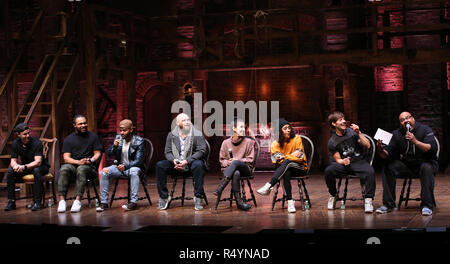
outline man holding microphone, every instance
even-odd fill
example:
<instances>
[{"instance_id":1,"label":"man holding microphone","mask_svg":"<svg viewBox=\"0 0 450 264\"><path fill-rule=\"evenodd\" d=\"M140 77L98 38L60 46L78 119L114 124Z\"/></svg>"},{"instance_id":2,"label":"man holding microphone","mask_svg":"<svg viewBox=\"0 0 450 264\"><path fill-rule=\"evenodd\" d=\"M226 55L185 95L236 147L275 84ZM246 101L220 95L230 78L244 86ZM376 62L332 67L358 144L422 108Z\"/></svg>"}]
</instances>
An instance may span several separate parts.
<instances>
[{"instance_id":1,"label":"man holding microphone","mask_svg":"<svg viewBox=\"0 0 450 264\"><path fill-rule=\"evenodd\" d=\"M386 159L387 163L383 170L383 205L375 211L382 214L392 211L396 207L395 200L395 196L396 178L411 175L419 175L421 182L421 208L422 215L426 216L431 215L434 204L434 176L438 168L438 164L436 155L438 147L432 130L430 127L415 121L414 117L408 112L402 112L399 116L400 128L393 131L393 135L388 145L385 147L379 139L377 143L377 152L381 158Z\"/></svg>"},{"instance_id":2,"label":"man holding microphone","mask_svg":"<svg viewBox=\"0 0 450 264\"><path fill-rule=\"evenodd\" d=\"M101 173L100 188L101 203L96 209L97 212L101 212L108 208L108 196L109 180L112 178L125 177L130 178L131 196L130 203L122 206L122 208L128 211L137 209L138 192L140 177L144 171L144 166L145 146L143 138L133 134L134 127L132 121L128 119L125 119L120 122L119 127L120 135L117 135L111 147L107 150L106 154L109 156L114 157L114 165L104 168Z\"/></svg>"}]
</instances>

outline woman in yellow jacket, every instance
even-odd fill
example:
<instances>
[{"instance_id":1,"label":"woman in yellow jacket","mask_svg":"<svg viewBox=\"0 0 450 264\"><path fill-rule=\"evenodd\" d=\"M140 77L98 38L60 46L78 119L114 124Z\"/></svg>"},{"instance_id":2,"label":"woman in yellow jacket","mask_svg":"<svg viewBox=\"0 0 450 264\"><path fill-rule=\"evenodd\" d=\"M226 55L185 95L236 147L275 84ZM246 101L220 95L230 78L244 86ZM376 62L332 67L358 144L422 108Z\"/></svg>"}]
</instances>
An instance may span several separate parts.
<instances>
[{"instance_id":1,"label":"woman in yellow jacket","mask_svg":"<svg viewBox=\"0 0 450 264\"><path fill-rule=\"evenodd\" d=\"M277 182L283 179L283 182L285 194L288 201L288 212L292 213L296 212L295 205L294 206L295 200L292 199L292 189L290 181L291 175L306 175L307 163L301 137L295 133L289 122L283 119L279 119L279 127L278 140L271 143L271 153L272 161L277 167L277 168L270 182L267 182L264 186L257 190L258 193L262 195L269 195L272 188Z\"/></svg>"}]
</instances>

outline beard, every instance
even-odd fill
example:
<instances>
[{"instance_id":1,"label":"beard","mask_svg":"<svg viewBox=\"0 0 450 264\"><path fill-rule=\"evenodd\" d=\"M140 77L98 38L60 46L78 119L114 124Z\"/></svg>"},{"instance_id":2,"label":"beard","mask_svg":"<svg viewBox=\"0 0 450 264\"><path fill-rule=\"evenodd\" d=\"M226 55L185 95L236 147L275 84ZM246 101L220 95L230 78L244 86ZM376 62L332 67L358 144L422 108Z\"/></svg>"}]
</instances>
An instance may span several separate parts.
<instances>
[{"instance_id":1,"label":"beard","mask_svg":"<svg viewBox=\"0 0 450 264\"><path fill-rule=\"evenodd\" d=\"M87 129L84 131L83 131L80 129L76 129L77 134L84 135L86 135L88 131Z\"/></svg>"}]
</instances>

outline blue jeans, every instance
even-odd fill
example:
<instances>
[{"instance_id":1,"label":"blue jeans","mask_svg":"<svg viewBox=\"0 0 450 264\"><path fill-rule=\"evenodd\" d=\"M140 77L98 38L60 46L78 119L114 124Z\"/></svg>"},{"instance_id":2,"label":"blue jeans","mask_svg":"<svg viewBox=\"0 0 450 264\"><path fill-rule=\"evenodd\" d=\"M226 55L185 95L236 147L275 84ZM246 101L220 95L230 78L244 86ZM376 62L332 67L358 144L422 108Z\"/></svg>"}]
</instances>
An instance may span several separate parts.
<instances>
[{"instance_id":1,"label":"blue jeans","mask_svg":"<svg viewBox=\"0 0 450 264\"><path fill-rule=\"evenodd\" d=\"M116 165L108 166L109 172L101 172L100 189L101 203L108 203L109 180L121 177L130 178L130 182L131 194L130 202L137 203L138 199L138 193L140 176L142 173L141 169L137 167L132 167L129 169L121 172L117 169Z\"/></svg>"},{"instance_id":2,"label":"blue jeans","mask_svg":"<svg viewBox=\"0 0 450 264\"><path fill-rule=\"evenodd\" d=\"M200 198L204 195L203 180L206 170L205 166L201 160L196 160L191 163L189 167L189 172L181 172L175 169L174 168L174 163L167 160L163 160L156 163L156 171L157 185L159 196L163 199L167 199L169 195L166 183L167 179L167 175L171 174L172 175L181 175L185 174L192 173L194 184L194 193L195 197Z\"/></svg>"}]
</instances>

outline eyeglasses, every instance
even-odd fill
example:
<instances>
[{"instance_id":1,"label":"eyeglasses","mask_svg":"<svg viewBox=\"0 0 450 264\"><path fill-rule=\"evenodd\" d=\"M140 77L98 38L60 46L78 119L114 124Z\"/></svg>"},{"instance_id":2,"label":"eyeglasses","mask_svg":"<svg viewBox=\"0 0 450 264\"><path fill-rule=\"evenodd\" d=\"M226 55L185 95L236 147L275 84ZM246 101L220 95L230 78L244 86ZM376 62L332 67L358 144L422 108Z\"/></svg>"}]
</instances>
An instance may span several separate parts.
<instances>
[{"instance_id":1,"label":"eyeglasses","mask_svg":"<svg viewBox=\"0 0 450 264\"><path fill-rule=\"evenodd\" d=\"M408 116L404 117L406 118L401 118L399 119L400 123L402 123L407 120L411 119L413 117L410 115Z\"/></svg>"}]
</instances>

